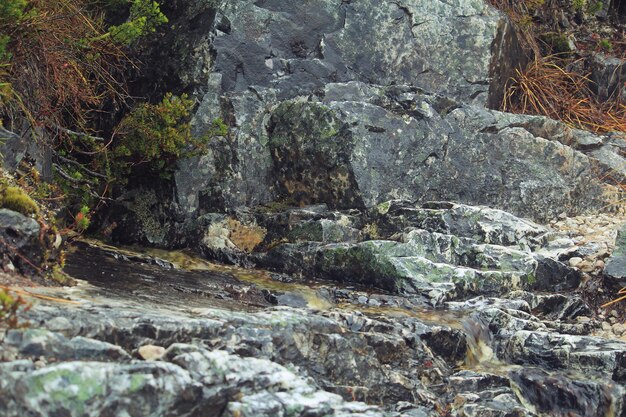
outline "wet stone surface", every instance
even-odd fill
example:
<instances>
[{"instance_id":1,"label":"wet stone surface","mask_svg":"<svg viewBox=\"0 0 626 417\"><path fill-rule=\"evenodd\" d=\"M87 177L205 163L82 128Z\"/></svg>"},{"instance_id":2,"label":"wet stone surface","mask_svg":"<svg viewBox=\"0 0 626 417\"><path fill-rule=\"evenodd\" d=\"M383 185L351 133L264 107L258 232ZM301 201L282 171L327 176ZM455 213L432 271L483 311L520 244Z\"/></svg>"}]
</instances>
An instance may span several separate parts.
<instances>
[{"instance_id":1,"label":"wet stone surface","mask_svg":"<svg viewBox=\"0 0 626 417\"><path fill-rule=\"evenodd\" d=\"M573 293L543 294L520 290L454 298L434 310L421 294L391 292L335 281L307 281L296 276L212 264L181 252L129 250L89 242L81 244L68 258L67 271L88 280L69 290L40 289L36 291L55 297L67 297L78 304L39 300L26 315L32 328L7 331L0 347L0 413L7 416L40 415L99 415L103 413L166 416L350 416L478 416L589 415L590 409L622 413L626 370L626 343L591 336L596 324L578 320L590 313L583 301ZM439 234L457 233L456 250L434 252L428 255L463 258L464 238L469 244L494 245L525 241L527 255L539 250L549 238L549 231L529 223L514 221L497 229L478 226L477 213L469 224L454 223L450 205L438 205L425 221L420 207L400 220L414 233L419 218L422 226L437 224ZM396 253L408 250L401 238L392 241Z\"/></svg>"},{"instance_id":2,"label":"wet stone surface","mask_svg":"<svg viewBox=\"0 0 626 417\"><path fill-rule=\"evenodd\" d=\"M178 161L171 181L137 180L110 208L103 226L117 243L192 249L202 260L185 253L108 247L97 242L82 242L67 258L66 271L80 282L72 289L33 289L42 295L24 315L31 327L5 331L0 342L0 415L8 417L148 416L247 417L302 416L475 417L625 415L626 348L619 314L595 315L603 296L589 297L607 279L622 284L622 242L612 251L619 218L567 218L606 207L601 176L626 179L626 165L617 138L579 131L546 117L514 115L491 110L520 56L515 33L506 17L481 0L384 1L179 0L168 2L168 32L146 47L147 79L136 81L138 98L185 90L199 103L190 121L194 136L204 135L217 117L228 122L229 135L213 139L204 154ZM36 221L3 212L14 247L40 254ZM3 250L3 266L23 267ZM524 218L553 223L550 228Z\"/></svg>"}]
</instances>

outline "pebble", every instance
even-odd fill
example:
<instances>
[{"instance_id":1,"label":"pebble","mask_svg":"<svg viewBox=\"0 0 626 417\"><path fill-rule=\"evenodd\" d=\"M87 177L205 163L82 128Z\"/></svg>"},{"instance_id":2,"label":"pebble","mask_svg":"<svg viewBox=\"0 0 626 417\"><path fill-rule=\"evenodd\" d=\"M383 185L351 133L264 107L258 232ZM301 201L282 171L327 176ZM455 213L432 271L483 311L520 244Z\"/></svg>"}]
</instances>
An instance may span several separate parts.
<instances>
[{"instance_id":1,"label":"pebble","mask_svg":"<svg viewBox=\"0 0 626 417\"><path fill-rule=\"evenodd\" d=\"M573 257L569 259L569 265L574 268L579 266L583 261L583 259L579 257Z\"/></svg>"},{"instance_id":2,"label":"pebble","mask_svg":"<svg viewBox=\"0 0 626 417\"><path fill-rule=\"evenodd\" d=\"M590 262L591 261L586 260L584 261L578 265L578 267L581 271L589 273L590 272L594 271L595 267L595 265Z\"/></svg>"},{"instance_id":3,"label":"pebble","mask_svg":"<svg viewBox=\"0 0 626 417\"><path fill-rule=\"evenodd\" d=\"M612 327L610 323L608 322L602 322L602 330L607 331L611 331L612 329Z\"/></svg>"},{"instance_id":4,"label":"pebble","mask_svg":"<svg viewBox=\"0 0 626 417\"><path fill-rule=\"evenodd\" d=\"M469 402L471 403L480 400L480 396L476 394L472 393L464 393L462 394L458 394L454 399L454 403L453 401L454 406L458 408L464 404L468 403Z\"/></svg>"},{"instance_id":5,"label":"pebble","mask_svg":"<svg viewBox=\"0 0 626 417\"><path fill-rule=\"evenodd\" d=\"M616 335L620 335L624 334L625 331L626 333L626 325L625 325L622 323L617 323L612 326L612 330Z\"/></svg>"},{"instance_id":6,"label":"pebble","mask_svg":"<svg viewBox=\"0 0 626 417\"><path fill-rule=\"evenodd\" d=\"M145 345L138 348L138 353L141 358L147 361L160 360L165 355L166 349L160 346L150 345Z\"/></svg>"},{"instance_id":7,"label":"pebble","mask_svg":"<svg viewBox=\"0 0 626 417\"><path fill-rule=\"evenodd\" d=\"M0 361L3 362L9 362L13 361L17 359L17 352L9 351L0 351Z\"/></svg>"},{"instance_id":8,"label":"pebble","mask_svg":"<svg viewBox=\"0 0 626 417\"><path fill-rule=\"evenodd\" d=\"M579 253L582 255L583 261L589 261L590 265L583 268L580 264L576 266L585 272L594 273L602 270L605 266L604 261L610 254L615 244L616 233L622 225L626 223L626 216L622 213L600 213L588 216L568 217L564 217L562 212L554 221L550 222L552 229L563 234L574 237L577 245L581 246ZM586 251L590 253L582 253Z\"/></svg>"},{"instance_id":9,"label":"pebble","mask_svg":"<svg viewBox=\"0 0 626 417\"><path fill-rule=\"evenodd\" d=\"M589 317L585 316L579 316L575 319L580 323L588 323L592 320Z\"/></svg>"}]
</instances>

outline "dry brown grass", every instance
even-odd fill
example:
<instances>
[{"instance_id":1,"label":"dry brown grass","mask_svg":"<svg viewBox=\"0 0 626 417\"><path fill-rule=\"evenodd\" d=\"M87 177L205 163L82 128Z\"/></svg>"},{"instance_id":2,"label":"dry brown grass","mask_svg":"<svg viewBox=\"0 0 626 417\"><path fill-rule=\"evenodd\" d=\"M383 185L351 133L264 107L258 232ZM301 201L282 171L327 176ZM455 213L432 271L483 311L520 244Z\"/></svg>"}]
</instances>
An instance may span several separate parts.
<instances>
[{"instance_id":1,"label":"dry brown grass","mask_svg":"<svg viewBox=\"0 0 626 417\"><path fill-rule=\"evenodd\" d=\"M516 76L511 79L505 95L502 110L507 112L538 115L544 115L564 122L573 127L600 133L615 131L626 132L626 108L623 103L614 100L604 103L600 103L590 88L591 82L587 76L565 68L565 64L572 63L554 56L534 60L524 71L516 70Z\"/></svg>"},{"instance_id":2,"label":"dry brown grass","mask_svg":"<svg viewBox=\"0 0 626 417\"><path fill-rule=\"evenodd\" d=\"M11 38L10 50L12 55L3 81L11 84L14 95L20 100L6 100L0 104L0 111L8 125L13 121L19 124L23 120L25 111L29 113L28 117L38 126L48 128L60 126L84 129L91 115L107 100L121 100L127 95L121 81L124 64L128 61L122 49L114 43L97 39L105 32L100 17L89 11L86 0L30 0L28 9L37 11L3 29Z\"/></svg>"},{"instance_id":3,"label":"dry brown grass","mask_svg":"<svg viewBox=\"0 0 626 417\"><path fill-rule=\"evenodd\" d=\"M516 75L510 79L501 108L504 111L523 114L544 115L554 119L560 120L573 127L600 133L615 131L626 132L626 106L619 99L620 91L606 102L600 102L591 88L592 82L587 75L568 68L583 68L574 59L564 55L542 56L538 34L547 28L535 26L532 16L538 15L547 16L564 7L556 0L490 0L491 4L508 15L518 28L518 33L529 55L534 58L526 68L516 70Z\"/></svg>"}]
</instances>

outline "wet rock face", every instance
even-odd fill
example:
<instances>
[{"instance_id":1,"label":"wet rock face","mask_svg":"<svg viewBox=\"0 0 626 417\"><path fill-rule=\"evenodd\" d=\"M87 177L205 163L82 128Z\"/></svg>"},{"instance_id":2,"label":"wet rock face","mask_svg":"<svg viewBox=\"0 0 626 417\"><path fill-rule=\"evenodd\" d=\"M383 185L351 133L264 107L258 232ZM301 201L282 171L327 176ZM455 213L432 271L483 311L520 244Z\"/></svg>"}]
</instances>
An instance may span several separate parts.
<instances>
[{"instance_id":1,"label":"wet rock face","mask_svg":"<svg viewBox=\"0 0 626 417\"><path fill-rule=\"evenodd\" d=\"M26 275L36 275L40 272L33 267L41 264L44 260L44 249L43 245L40 241L40 227L36 220L25 216L19 213L6 209L0 209L0 268L10 272L17 270L19 272Z\"/></svg>"},{"instance_id":2,"label":"wet rock face","mask_svg":"<svg viewBox=\"0 0 626 417\"><path fill-rule=\"evenodd\" d=\"M474 107L459 106L409 88L393 87L385 89L373 89L363 84L354 83L347 85L327 85L320 103L284 102L273 111L271 122L270 141L279 195L307 203L322 202L339 208L364 206L371 207L390 198L424 201L442 199L500 207L526 217L544 219L556 216L556 208L566 211L576 211L594 206L599 200L598 192L582 182L580 178L592 178L591 163L587 157L552 139L554 135L546 129L533 129L522 124L531 124L532 119L507 115ZM323 179L333 193L316 194L318 179ZM292 157L303 156L296 165L285 162L284 154ZM326 164L316 164L315 160L331 161ZM309 126L320 126L320 131Z\"/></svg>"},{"instance_id":3,"label":"wet rock face","mask_svg":"<svg viewBox=\"0 0 626 417\"><path fill-rule=\"evenodd\" d=\"M597 381L571 381L561 374L553 374L537 369L523 369L513 372L512 379L522 394L524 400L534 405L535 412L541 414L565 416L570 415L611 415L614 411L615 396L620 394L622 390L618 387Z\"/></svg>"},{"instance_id":4,"label":"wet rock face","mask_svg":"<svg viewBox=\"0 0 626 417\"><path fill-rule=\"evenodd\" d=\"M343 416L354 415L375 417L384 415L378 408L355 402L347 403L338 395L322 391L310 382L279 365L264 359L245 358L219 350L208 350L199 346L179 343L170 346L163 361L114 363L69 361L49 364L38 369L28 360L10 362L0 365L2 399L0 405L3 416L43 415L60 415L73 416L96 415L205 416L303 416L322 415ZM65 351L70 357L76 352L66 347ZM102 343L91 339L83 339L93 344Z\"/></svg>"},{"instance_id":5,"label":"wet rock face","mask_svg":"<svg viewBox=\"0 0 626 417\"><path fill-rule=\"evenodd\" d=\"M604 270L604 274L609 281L617 287L623 287L626 283L626 226L622 226L622 228L618 231L616 241L616 246L611 256L609 257Z\"/></svg>"},{"instance_id":6,"label":"wet rock face","mask_svg":"<svg viewBox=\"0 0 626 417\"><path fill-rule=\"evenodd\" d=\"M374 84L413 84L435 93L442 93L469 102L486 103L490 82L489 66L492 58L492 45L496 45L493 55L508 52L498 50L501 35L497 28L506 19L484 2L464 0L452 4L438 0L425 3L413 0L394 2L318 0L295 5L276 0L253 1L242 0L223 4L221 19L213 46L216 50L215 71L223 75L222 83L223 91L244 91L250 86L274 88L281 99L307 94L329 83L356 80Z\"/></svg>"},{"instance_id":7,"label":"wet rock face","mask_svg":"<svg viewBox=\"0 0 626 417\"><path fill-rule=\"evenodd\" d=\"M485 109L508 79L520 52L507 19L483 1L406 1L398 2L317 0L295 5L279 1L238 0L215 6L202 2L176 3L172 10L173 28L155 48L157 57L170 50L175 57L184 50L190 59L168 60L163 78L174 77L180 90L192 92L200 103L192 120L194 134L203 135L217 116L223 118L231 127L228 137L215 139L204 155L180 161L168 193L155 186L158 198L148 211L135 207L134 201L146 202L155 191L148 188L130 191L124 199L131 206L110 217L111 225L158 224L158 234L117 238L167 246L185 246L205 214L226 212L279 200L288 200L297 205L323 203L335 208L370 208L391 198L416 201L445 200L487 205L537 220L547 220L562 212L573 214L604 206L594 172L616 172L612 177L626 175L626 164L611 140L570 129L550 119L506 114Z\"/></svg>"},{"instance_id":8,"label":"wet rock face","mask_svg":"<svg viewBox=\"0 0 626 417\"><path fill-rule=\"evenodd\" d=\"M530 293L511 293L510 299L480 298L447 305L461 314L449 323L456 328L432 322L446 320L441 311L420 318L381 309L369 314L335 309L328 311L280 307L247 312L206 307L191 310L183 305L175 306L133 302L107 295L108 291L81 290L71 294L78 304L39 303L26 315L35 329L10 330L0 343L0 414L8 417L28 415L79 415L230 416L347 416L396 417L439 416L442 409L455 416L595 415L593 410L623 412L626 343L593 337L566 334L550 328L560 321L546 316L553 308L536 307L546 300ZM140 352L146 347L162 347L154 360L142 361ZM546 309L536 316L528 312ZM150 291L145 285L138 293Z\"/></svg>"},{"instance_id":9,"label":"wet rock face","mask_svg":"<svg viewBox=\"0 0 626 417\"><path fill-rule=\"evenodd\" d=\"M320 415L400 416L400 413L385 413L378 407L365 405L354 400L393 404L404 401L416 412L421 408L416 401L429 408L438 400L425 384L440 383L453 365L463 361L466 348L464 334L445 326L427 325L415 319L405 318L398 321L385 319L373 320L359 313L336 313L315 314L310 311L285 308L254 313L204 309L194 317L174 312L153 314L141 307L114 309L97 303L65 310L65 318L74 324L62 334L44 330L13 330L0 346L0 356L13 361L0 365L0 410L3 416L50 415L55 412L73 416L97 413L167 416L174 415L205 416L303 416ZM160 360L145 362L132 359L128 353L151 343L169 347ZM36 306L28 316L32 323L45 328L59 312L56 306ZM129 401L135 395L141 396L141 401ZM439 352L437 357L430 353L435 349Z\"/></svg>"},{"instance_id":10,"label":"wet rock face","mask_svg":"<svg viewBox=\"0 0 626 417\"><path fill-rule=\"evenodd\" d=\"M350 416L393 417L440 416L443 409L451 416L595 415L589 410L625 412L626 342L590 336L594 324L577 320L590 312L581 298L571 294L537 294L519 289L571 289L581 278L557 259L572 248L552 244L560 239L542 226L495 209L440 202L420 206L403 201L390 201L371 211L333 211L322 205L273 211L242 210L236 219L216 216L212 235L203 242L226 258L269 266L282 274L211 265L199 259L156 251L152 255L95 246L82 247L69 257L67 271L80 271L94 286L83 283L74 291L61 293L76 303L41 301L24 315L32 328L7 331L0 343L0 414L8 416L130 414L164 416ZM250 240L243 239L244 231L272 230L255 236L256 246L248 253ZM318 281L302 283L302 275Z\"/></svg>"},{"instance_id":11,"label":"wet rock face","mask_svg":"<svg viewBox=\"0 0 626 417\"><path fill-rule=\"evenodd\" d=\"M253 120L246 116L237 123L235 149L240 159L222 170L222 179L204 188L196 182L187 182L188 174L178 175L177 190L180 202L186 204L187 216L193 218L194 211L247 206L283 199L302 205L324 203L334 208L370 208L394 197L416 201L450 200L502 208L522 216L543 220L552 218L564 211L575 213L601 206L600 185L593 175L594 165L608 164L617 167L608 155L621 159L609 147L593 148L594 155L601 155L602 161L584 155L568 146L586 140L585 134L537 117L515 116L460 104L407 87L378 88L359 83L327 84L320 96L284 101L269 112L255 113ZM210 207L209 200L202 200L201 195L225 195L227 189L231 191L222 201L223 206ZM195 172L209 167L198 161L184 172Z\"/></svg>"}]
</instances>

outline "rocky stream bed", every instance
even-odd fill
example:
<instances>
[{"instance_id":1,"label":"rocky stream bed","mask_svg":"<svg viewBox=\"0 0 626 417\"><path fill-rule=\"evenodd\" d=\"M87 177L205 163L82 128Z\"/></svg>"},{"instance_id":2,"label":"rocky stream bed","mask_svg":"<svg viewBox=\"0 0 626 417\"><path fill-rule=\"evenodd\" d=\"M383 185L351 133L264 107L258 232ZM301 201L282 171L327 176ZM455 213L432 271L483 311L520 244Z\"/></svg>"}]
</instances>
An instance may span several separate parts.
<instances>
[{"instance_id":1,"label":"rocky stream bed","mask_svg":"<svg viewBox=\"0 0 626 417\"><path fill-rule=\"evenodd\" d=\"M196 102L190 124L194 136L203 137L218 117L228 125L228 134L212 139L204 153L180 160L165 178L138 170L93 221L114 247L86 239L75 243L64 270L79 282L74 288L27 288L34 306L22 316L31 326L4 332L0 346L0 415L8 417L67 417L192 416L196 417L449 416L626 416L626 344L622 305L597 309L626 284L626 233L623 213L605 212L608 206L621 206L626 175L623 134L594 135L541 116L518 115L497 111L508 81L523 60L518 33L508 18L484 0L234 0L228 1L174 0L161 2L170 22L144 48L145 73L131 85L133 95L159 101L166 92L186 93ZM0 208L0 260L4 270L33 274L31 263L45 258L37 220ZM593 58L597 89L609 91L622 82L614 62ZM6 167L16 167L31 145L13 134L0 149Z\"/></svg>"},{"instance_id":2,"label":"rocky stream bed","mask_svg":"<svg viewBox=\"0 0 626 417\"><path fill-rule=\"evenodd\" d=\"M7 331L0 346L0 413L4 416L529 416L626 416L626 342L615 334L598 337L603 328L577 290L584 273L568 264L599 243L575 240L499 210L448 203L428 203L424 207L391 200L366 217L379 229L377 238L357 236L360 229L349 226L366 218L355 211L336 212L319 205L257 216L283 224L283 244L247 255L222 246L219 253L242 264L256 264L257 270L213 264L184 252L117 248L88 240L77 243L67 260L66 271L80 282L71 289L36 288L27 291L53 299L37 299L25 316L31 327Z\"/></svg>"}]
</instances>

